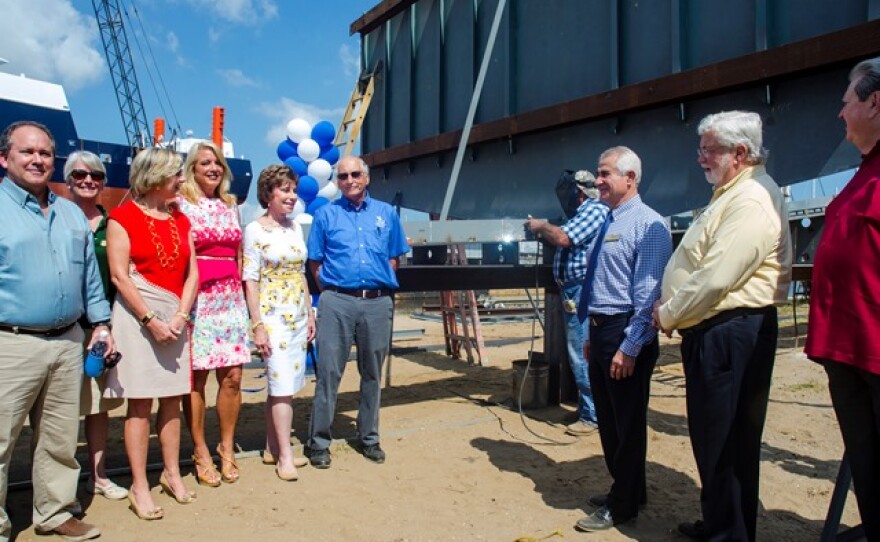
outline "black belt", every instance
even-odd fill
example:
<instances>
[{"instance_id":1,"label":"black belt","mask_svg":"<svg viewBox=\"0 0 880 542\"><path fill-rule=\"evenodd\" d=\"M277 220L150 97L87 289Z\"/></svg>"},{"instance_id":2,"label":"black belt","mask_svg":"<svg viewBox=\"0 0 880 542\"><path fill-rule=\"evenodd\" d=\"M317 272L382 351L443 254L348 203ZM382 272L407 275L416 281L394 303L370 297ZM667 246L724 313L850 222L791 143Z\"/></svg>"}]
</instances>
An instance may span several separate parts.
<instances>
[{"instance_id":1,"label":"black belt","mask_svg":"<svg viewBox=\"0 0 880 542\"><path fill-rule=\"evenodd\" d=\"M0 331L16 334L41 336L44 337L56 337L62 335L74 327L77 322L74 322L57 328L49 329L36 329L10 325L4 324L0 324Z\"/></svg>"},{"instance_id":2,"label":"black belt","mask_svg":"<svg viewBox=\"0 0 880 542\"><path fill-rule=\"evenodd\" d=\"M389 289L376 289L372 290L366 289L350 289L340 288L333 286L328 286L323 289L354 297L365 299L372 299L391 295L392 291Z\"/></svg>"},{"instance_id":3,"label":"black belt","mask_svg":"<svg viewBox=\"0 0 880 542\"><path fill-rule=\"evenodd\" d=\"M721 312L712 317L702 321L691 327L678 330L683 337L694 333L701 332L736 318L753 315L764 314L769 315L775 313L777 307L773 306L767 307L758 307L754 308L748 307L741 307Z\"/></svg>"},{"instance_id":4,"label":"black belt","mask_svg":"<svg viewBox=\"0 0 880 542\"><path fill-rule=\"evenodd\" d=\"M594 327L599 327L603 325L623 319L629 319L633 314L632 310L625 312L611 315L599 314L597 313L589 315L589 324Z\"/></svg>"}]
</instances>

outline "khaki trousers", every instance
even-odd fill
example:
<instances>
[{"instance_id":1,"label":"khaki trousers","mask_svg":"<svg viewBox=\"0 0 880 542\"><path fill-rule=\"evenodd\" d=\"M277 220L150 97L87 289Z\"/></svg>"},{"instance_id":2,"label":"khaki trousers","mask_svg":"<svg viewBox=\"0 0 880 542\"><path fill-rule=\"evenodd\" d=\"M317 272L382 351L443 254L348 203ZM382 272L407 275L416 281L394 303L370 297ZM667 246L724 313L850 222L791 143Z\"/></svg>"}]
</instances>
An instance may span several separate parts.
<instances>
[{"instance_id":1,"label":"khaki trousers","mask_svg":"<svg viewBox=\"0 0 880 542\"><path fill-rule=\"evenodd\" d=\"M54 529L72 516L65 508L74 503L80 467L74 456L77 445L80 393L83 369L82 330L78 325L59 337L46 338L0 331L0 542L7 542L11 534L12 526L5 509L6 503L9 467L15 445L25 422L29 417L33 433L32 442L33 526L42 532Z\"/></svg>"}]
</instances>

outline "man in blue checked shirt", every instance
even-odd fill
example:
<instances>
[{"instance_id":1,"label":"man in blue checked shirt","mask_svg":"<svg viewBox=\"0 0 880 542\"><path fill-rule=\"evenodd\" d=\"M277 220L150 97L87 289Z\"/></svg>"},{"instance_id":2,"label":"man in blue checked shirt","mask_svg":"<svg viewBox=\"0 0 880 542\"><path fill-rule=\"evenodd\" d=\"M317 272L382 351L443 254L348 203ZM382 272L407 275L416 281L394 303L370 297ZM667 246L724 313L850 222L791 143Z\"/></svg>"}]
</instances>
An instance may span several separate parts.
<instances>
[{"instance_id":1,"label":"man in blue checked shirt","mask_svg":"<svg viewBox=\"0 0 880 542\"><path fill-rule=\"evenodd\" d=\"M595 178L590 172L582 170L573 174L579 205L574 215L560 228L545 221L529 218L525 225L532 232L558 248L554 258L554 276L559 286L563 304L563 314L570 365L578 391L578 420L567 426L566 432L577 436L590 434L597 429L598 423L591 389L587 362L583 354L584 334L583 325L577 317L577 303L580 298L587 267L587 257L591 241L595 238L608 213L608 207L598 201L599 192L595 184Z\"/></svg>"},{"instance_id":2,"label":"man in blue checked shirt","mask_svg":"<svg viewBox=\"0 0 880 542\"><path fill-rule=\"evenodd\" d=\"M598 507L594 513L578 521L575 527L583 531L602 531L635 518L646 500L645 468L647 440L647 409L651 376L659 354L657 330L652 325L652 307L659 297L661 278L672 251L671 235L664 219L642 202L638 190L641 174L641 162L638 156L628 147L612 147L600 155L596 184L602 200L610 209L590 254L578 312L590 324L583 352L589 363L589 375L598 417L600 437L607 467L613 480L609 493L591 496L590 503Z\"/></svg>"},{"instance_id":3,"label":"man in blue checked shirt","mask_svg":"<svg viewBox=\"0 0 880 542\"><path fill-rule=\"evenodd\" d=\"M383 463L386 456L379 443L380 377L383 363L389 348L392 326L393 306L392 291L399 287L396 275L399 257L410 251L396 211L391 205L371 198L368 193L369 169L360 157L347 156L338 161L336 178L343 197L319 209L315 214L307 244L309 269L322 291L317 314L317 337L316 386L310 425L310 462L315 468L328 469L331 462L329 448L339 386L353 342L357 345L357 366L361 379L357 424L360 451L370 462Z\"/></svg>"}]
</instances>

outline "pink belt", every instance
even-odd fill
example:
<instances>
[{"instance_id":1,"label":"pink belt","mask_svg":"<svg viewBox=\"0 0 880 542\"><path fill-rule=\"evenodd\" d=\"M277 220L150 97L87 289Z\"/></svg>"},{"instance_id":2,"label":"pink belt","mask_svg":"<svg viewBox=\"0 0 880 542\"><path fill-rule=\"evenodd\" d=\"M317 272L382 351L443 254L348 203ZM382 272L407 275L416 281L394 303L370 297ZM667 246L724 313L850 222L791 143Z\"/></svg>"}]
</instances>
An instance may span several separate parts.
<instances>
[{"instance_id":1,"label":"pink belt","mask_svg":"<svg viewBox=\"0 0 880 542\"><path fill-rule=\"evenodd\" d=\"M229 257L196 256L199 275L199 283L200 287L210 282L227 279L233 279L236 281L240 281L237 258Z\"/></svg>"}]
</instances>

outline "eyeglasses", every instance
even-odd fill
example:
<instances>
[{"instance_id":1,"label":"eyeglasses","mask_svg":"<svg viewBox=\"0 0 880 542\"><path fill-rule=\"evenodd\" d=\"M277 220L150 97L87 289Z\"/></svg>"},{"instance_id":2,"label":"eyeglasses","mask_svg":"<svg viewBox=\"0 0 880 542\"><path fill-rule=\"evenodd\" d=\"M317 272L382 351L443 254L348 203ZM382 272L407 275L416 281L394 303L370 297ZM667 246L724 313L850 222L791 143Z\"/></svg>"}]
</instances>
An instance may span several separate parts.
<instances>
[{"instance_id":1,"label":"eyeglasses","mask_svg":"<svg viewBox=\"0 0 880 542\"><path fill-rule=\"evenodd\" d=\"M349 176L353 179L359 179L363 175L363 171L354 171L350 173L337 173L337 179L341 181L348 180Z\"/></svg>"},{"instance_id":2,"label":"eyeglasses","mask_svg":"<svg viewBox=\"0 0 880 542\"><path fill-rule=\"evenodd\" d=\"M719 154L719 151L726 151L731 149L729 147L719 146L713 146L711 147L697 148L696 151L698 158L702 158L704 159L711 155Z\"/></svg>"},{"instance_id":3,"label":"eyeglasses","mask_svg":"<svg viewBox=\"0 0 880 542\"><path fill-rule=\"evenodd\" d=\"M84 181L87 177L91 177L93 181L101 182L105 180L106 174L102 172L98 171L90 171L79 169L75 169L70 172L71 178L77 181Z\"/></svg>"}]
</instances>

